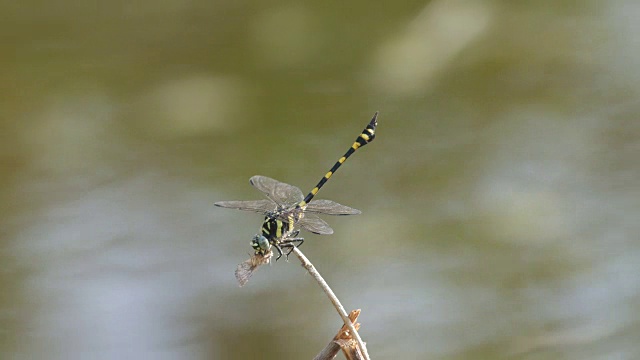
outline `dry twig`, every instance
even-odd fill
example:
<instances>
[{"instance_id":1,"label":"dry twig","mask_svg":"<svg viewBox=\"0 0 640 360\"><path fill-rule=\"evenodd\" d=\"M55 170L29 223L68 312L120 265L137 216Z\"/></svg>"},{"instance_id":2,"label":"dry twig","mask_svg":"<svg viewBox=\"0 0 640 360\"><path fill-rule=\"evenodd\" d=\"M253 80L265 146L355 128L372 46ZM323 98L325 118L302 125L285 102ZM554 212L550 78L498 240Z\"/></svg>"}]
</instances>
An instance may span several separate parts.
<instances>
[{"instance_id":1,"label":"dry twig","mask_svg":"<svg viewBox=\"0 0 640 360\"><path fill-rule=\"evenodd\" d=\"M311 263L297 247L293 247L293 251L301 262L303 267L312 275L329 298L343 320L344 324L351 333L351 334L355 339L362 352L362 359L366 360L370 360L365 344L360 337L354 325L347 314L345 310L334 293L319 273Z\"/></svg>"},{"instance_id":2,"label":"dry twig","mask_svg":"<svg viewBox=\"0 0 640 360\"><path fill-rule=\"evenodd\" d=\"M348 316L343 307L334 293L316 269L297 247L292 247L293 251L300 260L302 265L314 278L329 298L343 320L344 324L334 339L316 356L315 360L329 359L333 359L341 348L348 360L370 360L365 344L360 337L357 331L361 325L355 322L360 313L360 309L352 311ZM264 255L254 254L247 260L239 264L235 272L236 279L241 287L246 284L254 272L258 267L269 263L273 255L272 251Z\"/></svg>"},{"instance_id":3,"label":"dry twig","mask_svg":"<svg viewBox=\"0 0 640 360\"><path fill-rule=\"evenodd\" d=\"M346 325L343 325L336 335L314 359L315 360L329 360L335 358L339 350L342 349L347 359L363 359L362 354L357 346L357 342L353 338L350 331ZM348 316L355 329L359 331L360 324L356 322L361 310L359 309L352 311Z\"/></svg>"}]
</instances>

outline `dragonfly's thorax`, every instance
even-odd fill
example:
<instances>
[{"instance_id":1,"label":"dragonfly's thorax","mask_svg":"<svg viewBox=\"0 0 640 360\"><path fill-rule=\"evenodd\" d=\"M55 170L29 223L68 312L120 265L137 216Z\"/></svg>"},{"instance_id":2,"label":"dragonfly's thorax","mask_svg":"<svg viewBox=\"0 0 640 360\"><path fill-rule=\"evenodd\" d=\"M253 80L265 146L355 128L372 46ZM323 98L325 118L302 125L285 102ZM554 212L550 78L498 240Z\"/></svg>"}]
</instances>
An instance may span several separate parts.
<instances>
[{"instance_id":1,"label":"dragonfly's thorax","mask_svg":"<svg viewBox=\"0 0 640 360\"><path fill-rule=\"evenodd\" d=\"M261 235L268 239L270 243L271 242L277 241L290 232L293 228L296 219L292 214L286 218L287 220L271 216L266 216L261 228Z\"/></svg>"},{"instance_id":2,"label":"dragonfly's thorax","mask_svg":"<svg viewBox=\"0 0 640 360\"><path fill-rule=\"evenodd\" d=\"M299 218L301 214L295 214L292 212L286 213L274 211L266 216L259 233L254 236L250 244L257 254L264 254L270 251L272 245L278 245L282 239L291 233L293 229L293 226ZM288 220L282 220L283 217Z\"/></svg>"}]
</instances>

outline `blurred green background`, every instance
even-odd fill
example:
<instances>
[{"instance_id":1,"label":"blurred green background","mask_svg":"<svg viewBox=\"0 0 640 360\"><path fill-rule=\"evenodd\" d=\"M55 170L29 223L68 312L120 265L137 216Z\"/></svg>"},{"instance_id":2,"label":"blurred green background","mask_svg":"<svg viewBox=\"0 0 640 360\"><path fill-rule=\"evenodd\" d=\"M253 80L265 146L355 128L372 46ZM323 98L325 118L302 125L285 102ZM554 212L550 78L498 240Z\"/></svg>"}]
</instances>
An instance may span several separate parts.
<instances>
[{"instance_id":1,"label":"blurred green background","mask_svg":"<svg viewBox=\"0 0 640 360\"><path fill-rule=\"evenodd\" d=\"M362 216L328 219L336 234L325 237L307 234L303 249L349 310L361 308L362 335L374 359L640 359L640 185L640 70L640 4L636 1L529 1L285 2L173 0L95 3L63 0L0 3L0 358L9 359L310 359L332 338L342 322L317 285L294 260L261 267L244 288L239 288L232 272L250 253L249 240L262 224L259 215L215 208L214 201L261 198L247 182L253 174L267 175L309 191L339 156L343 154L376 110L380 111L377 140L355 154L318 195L363 210Z\"/></svg>"}]
</instances>

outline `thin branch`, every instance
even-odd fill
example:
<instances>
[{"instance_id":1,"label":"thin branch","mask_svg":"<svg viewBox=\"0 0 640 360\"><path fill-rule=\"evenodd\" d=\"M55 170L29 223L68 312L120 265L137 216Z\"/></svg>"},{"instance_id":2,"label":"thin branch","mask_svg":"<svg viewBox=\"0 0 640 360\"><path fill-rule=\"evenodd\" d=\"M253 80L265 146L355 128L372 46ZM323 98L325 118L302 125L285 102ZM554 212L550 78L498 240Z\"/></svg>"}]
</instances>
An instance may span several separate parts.
<instances>
[{"instance_id":1,"label":"thin branch","mask_svg":"<svg viewBox=\"0 0 640 360\"><path fill-rule=\"evenodd\" d=\"M341 348L342 350L348 360L362 360L362 354L357 345L357 343L353 338L349 329L343 324L341 328L338 331L336 335L314 359L315 360L333 360ZM351 323L353 323L356 330L359 330L360 324L356 322L360 313L360 309L350 311L349 318Z\"/></svg>"},{"instance_id":2,"label":"thin branch","mask_svg":"<svg viewBox=\"0 0 640 360\"><path fill-rule=\"evenodd\" d=\"M319 354L315 356L313 360L329 360L334 359L337 354L340 350L340 346L335 340L331 340Z\"/></svg>"},{"instance_id":3,"label":"thin branch","mask_svg":"<svg viewBox=\"0 0 640 360\"><path fill-rule=\"evenodd\" d=\"M334 293L319 273L311 263L297 247L292 247L293 251L300 260L304 268L312 275L329 298L341 317L345 325L350 331L352 335L355 339L362 352L363 358L365 360L370 360L365 344L360 337L354 325L349 318L345 310Z\"/></svg>"}]
</instances>

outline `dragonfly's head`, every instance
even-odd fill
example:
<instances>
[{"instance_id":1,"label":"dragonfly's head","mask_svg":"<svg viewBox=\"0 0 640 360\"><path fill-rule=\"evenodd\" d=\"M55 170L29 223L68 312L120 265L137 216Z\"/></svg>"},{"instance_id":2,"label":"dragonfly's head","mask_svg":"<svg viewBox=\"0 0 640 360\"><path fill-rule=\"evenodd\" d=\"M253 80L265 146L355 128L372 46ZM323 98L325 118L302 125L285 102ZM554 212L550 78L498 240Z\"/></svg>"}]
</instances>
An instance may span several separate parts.
<instances>
[{"instance_id":1,"label":"dragonfly's head","mask_svg":"<svg viewBox=\"0 0 640 360\"><path fill-rule=\"evenodd\" d=\"M261 254L263 255L270 251L271 247L271 245L266 237L260 234L256 234L252 239L251 241L251 245L254 250L255 250L256 254Z\"/></svg>"}]
</instances>

